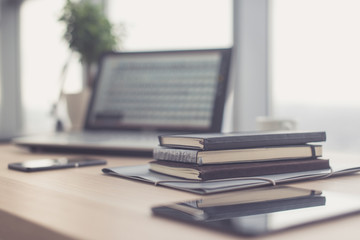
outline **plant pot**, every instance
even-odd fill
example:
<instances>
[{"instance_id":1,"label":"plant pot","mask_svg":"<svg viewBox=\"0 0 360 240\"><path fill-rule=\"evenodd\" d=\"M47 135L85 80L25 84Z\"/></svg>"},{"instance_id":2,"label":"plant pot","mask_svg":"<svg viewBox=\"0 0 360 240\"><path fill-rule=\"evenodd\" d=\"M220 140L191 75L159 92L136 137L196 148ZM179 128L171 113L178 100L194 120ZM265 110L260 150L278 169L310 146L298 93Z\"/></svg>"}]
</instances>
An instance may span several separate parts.
<instances>
[{"instance_id":1,"label":"plant pot","mask_svg":"<svg viewBox=\"0 0 360 240\"><path fill-rule=\"evenodd\" d=\"M86 111L87 109L90 96L90 92L91 90L89 88L85 87L81 92L75 93L65 93L64 95L66 102L67 111L71 126L69 127L70 131L78 131L84 128Z\"/></svg>"}]
</instances>

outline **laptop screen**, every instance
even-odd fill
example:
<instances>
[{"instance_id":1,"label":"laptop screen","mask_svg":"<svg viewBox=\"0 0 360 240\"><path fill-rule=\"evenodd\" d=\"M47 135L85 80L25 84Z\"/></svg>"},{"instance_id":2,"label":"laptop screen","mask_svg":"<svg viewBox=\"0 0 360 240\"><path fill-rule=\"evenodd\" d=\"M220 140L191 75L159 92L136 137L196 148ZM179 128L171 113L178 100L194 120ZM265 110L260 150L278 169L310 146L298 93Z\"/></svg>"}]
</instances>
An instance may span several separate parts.
<instances>
[{"instance_id":1,"label":"laptop screen","mask_svg":"<svg viewBox=\"0 0 360 240\"><path fill-rule=\"evenodd\" d=\"M220 131L230 62L230 49L208 49L201 50L146 52L127 52L107 53L101 59L99 66L100 67L88 112L85 128L90 129L117 129L121 130L130 129L175 131Z\"/></svg>"}]
</instances>

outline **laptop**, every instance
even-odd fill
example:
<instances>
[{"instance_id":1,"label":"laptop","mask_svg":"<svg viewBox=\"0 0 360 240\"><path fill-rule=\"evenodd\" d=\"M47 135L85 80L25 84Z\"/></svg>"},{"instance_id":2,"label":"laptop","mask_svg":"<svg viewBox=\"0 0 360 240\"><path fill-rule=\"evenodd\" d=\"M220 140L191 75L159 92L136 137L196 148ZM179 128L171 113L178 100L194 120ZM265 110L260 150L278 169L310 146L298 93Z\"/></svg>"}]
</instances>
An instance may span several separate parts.
<instances>
[{"instance_id":1,"label":"laptop","mask_svg":"<svg viewBox=\"0 0 360 240\"><path fill-rule=\"evenodd\" d=\"M55 132L50 134L35 136L26 136L13 139L14 143L19 146L28 147L32 150L37 150L91 152L97 151L103 153L110 152L151 153L154 147L158 145L158 136L175 133L220 132L223 118L223 113L230 66L231 49L210 49L140 52L111 52L103 54L99 62L99 68L89 103L83 129L78 132Z\"/></svg>"}]
</instances>

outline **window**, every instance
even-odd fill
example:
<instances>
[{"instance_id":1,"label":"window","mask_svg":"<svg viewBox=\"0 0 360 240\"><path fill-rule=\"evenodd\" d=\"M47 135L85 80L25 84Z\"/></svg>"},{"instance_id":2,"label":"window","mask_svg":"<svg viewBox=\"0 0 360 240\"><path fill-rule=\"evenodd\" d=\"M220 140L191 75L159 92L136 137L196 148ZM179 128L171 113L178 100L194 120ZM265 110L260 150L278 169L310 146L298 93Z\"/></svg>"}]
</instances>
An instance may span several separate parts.
<instances>
[{"instance_id":1,"label":"window","mask_svg":"<svg viewBox=\"0 0 360 240\"><path fill-rule=\"evenodd\" d=\"M62 38L64 28L58 21L65 0L54 0L50 1L44 0L38 0L36 1L24 1L21 6L20 12L21 16L21 61L22 103L24 111L23 115L24 121L24 132L29 133L44 131L53 131L55 128L55 121L51 114L51 108L58 98L60 85L60 76L62 68L69 57L70 53L66 43ZM81 68L77 58L73 57L66 78L67 84L72 85L68 88L75 90L81 86Z\"/></svg>"},{"instance_id":2,"label":"window","mask_svg":"<svg viewBox=\"0 0 360 240\"><path fill-rule=\"evenodd\" d=\"M170 1L162 0L147 1L133 0L107 0L106 5L110 20L116 25L124 24L126 29L126 37L123 41L122 51L139 51L143 50L227 47L232 46L232 0L199 0L195 1L187 0ZM67 44L62 39L63 27L58 21L65 0L38 0L36 1L24 1L21 7L21 41L22 93L25 123L25 132L52 131L55 127L55 121L50 114L52 104L56 102L58 95L60 72L69 55ZM81 68L76 58L73 58L67 77L67 83L80 83L77 79L81 78ZM74 86L68 86L68 91L73 91L78 87Z\"/></svg>"},{"instance_id":3,"label":"window","mask_svg":"<svg viewBox=\"0 0 360 240\"><path fill-rule=\"evenodd\" d=\"M127 31L127 36L123 44L124 50L183 49L203 48L228 47L232 45L232 0L198 0L194 1L190 0L178 0L174 1L160 0L147 1L139 0L108 0L108 13L111 20L114 24L124 23Z\"/></svg>"},{"instance_id":4,"label":"window","mask_svg":"<svg viewBox=\"0 0 360 240\"><path fill-rule=\"evenodd\" d=\"M360 121L360 33L357 29L360 21L360 2L355 0L288 0L284 1L273 0L272 11L271 54L273 94L273 115L279 117L289 117L297 120L299 129L314 129L327 131L327 149L354 152L360 152L360 129L357 125Z\"/></svg>"}]
</instances>

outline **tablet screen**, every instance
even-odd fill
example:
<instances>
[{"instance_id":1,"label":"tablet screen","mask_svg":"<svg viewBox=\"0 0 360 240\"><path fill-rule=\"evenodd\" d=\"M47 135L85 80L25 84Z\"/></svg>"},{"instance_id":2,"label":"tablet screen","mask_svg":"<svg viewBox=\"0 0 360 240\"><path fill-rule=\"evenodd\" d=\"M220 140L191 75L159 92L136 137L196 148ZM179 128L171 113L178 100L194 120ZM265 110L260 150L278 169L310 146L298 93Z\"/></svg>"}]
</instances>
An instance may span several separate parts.
<instances>
[{"instance_id":1,"label":"tablet screen","mask_svg":"<svg viewBox=\"0 0 360 240\"><path fill-rule=\"evenodd\" d=\"M280 186L281 187L262 188L250 190L233 192L206 197L190 201L154 207L151 209L155 215L161 216L183 221L201 226L208 227L244 236L255 236L267 234L307 224L360 212L360 201L359 197L350 196L338 193L312 190Z\"/></svg>"}]
</instances>

